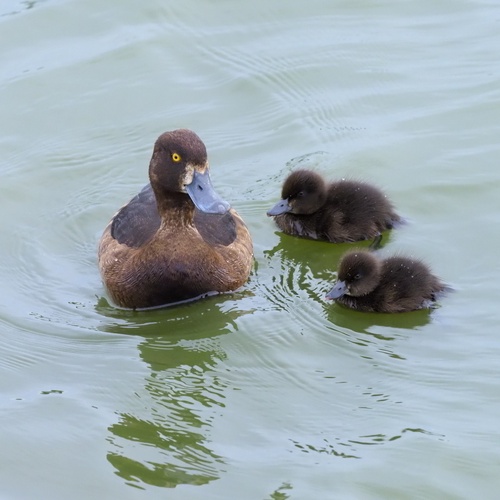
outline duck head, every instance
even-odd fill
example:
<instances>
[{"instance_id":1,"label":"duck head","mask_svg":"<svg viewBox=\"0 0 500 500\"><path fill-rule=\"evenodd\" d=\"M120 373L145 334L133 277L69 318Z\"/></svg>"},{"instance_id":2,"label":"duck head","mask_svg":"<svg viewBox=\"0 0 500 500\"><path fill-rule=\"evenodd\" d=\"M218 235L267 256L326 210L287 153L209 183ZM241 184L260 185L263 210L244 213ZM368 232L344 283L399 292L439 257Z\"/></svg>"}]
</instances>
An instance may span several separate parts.
<instances>
[{"instance_id":1,"label":"duck head","mask_svg":"<svg viewBox=\"0 0 500 500\"><path fill-rule=\"evenodd\" d=\"M158 198L159 193L186 193L197 208L204 213L223 214L229 210L230 204L224 200L215 192L210 179L206 147L202 141L193 131L182 129L163 133L156 141L149 167L149 173L151 184Z\"/></svg>"},{"instance_id":2,"label":"duck head","mask_svg":"<svg viewBox=\"0 0 500 500\"><path fill-rule=\"evenodd\" d=\"M267 216L275 216L287 213L299 215L310 215L317 211L325 203L327 195L327 188L325 182L321 176L315 172L310 170L302 169L293 172L288 176L283 185L281 195L282 199L267 212Z\"/></svg>"}]
</instances>

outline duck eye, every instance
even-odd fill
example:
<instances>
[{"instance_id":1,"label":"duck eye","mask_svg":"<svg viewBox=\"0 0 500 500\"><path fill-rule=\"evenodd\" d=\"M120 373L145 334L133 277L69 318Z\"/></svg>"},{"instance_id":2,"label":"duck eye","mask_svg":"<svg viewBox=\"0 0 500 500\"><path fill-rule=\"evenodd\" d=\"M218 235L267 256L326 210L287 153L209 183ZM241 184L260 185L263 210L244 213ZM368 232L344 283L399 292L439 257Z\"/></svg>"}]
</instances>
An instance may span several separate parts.
<instances>
[{"instance_id":1,"label":"duck eye","mask_svg":"<svg viewBox=\"0 0 500 500\"><path fill-rule=\"evenodd\" d=\"M171 156L173 161L176 162L176 163L181 161L181 156L177 153L172 153L172 155Z\"/></svg>"},{"instance_id":2,"label":"duck eye","mask_svg":"<svg viewBox=\"0 0 500 500\"><path fill-rule=\"evenodd\" d=\"M362 274L358 273L354 276L354 280L359 280L361 277L361 275Z\"/></svg>"}]
</instances>

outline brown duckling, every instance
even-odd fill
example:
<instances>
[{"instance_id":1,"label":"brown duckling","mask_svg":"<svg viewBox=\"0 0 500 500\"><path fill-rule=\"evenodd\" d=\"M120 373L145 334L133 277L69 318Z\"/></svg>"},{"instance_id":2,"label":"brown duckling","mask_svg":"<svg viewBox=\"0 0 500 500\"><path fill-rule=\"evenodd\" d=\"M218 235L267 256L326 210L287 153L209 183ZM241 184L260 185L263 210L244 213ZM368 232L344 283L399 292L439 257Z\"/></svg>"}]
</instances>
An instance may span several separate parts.
<instances>
[{"instance_id":1,"label":"brown duckling","mask_svg":"<svg viewBox=\"0 0 500 500\"><path fill-rule=\"evenodd\" d=\"M364 182L344 179L327 184L318 173L304 168L291 173L284 182L280 201L266 213L272 216L280 229L287 234L338 243L343 242L350 242L374 238L384 231L392 228L403 219L395 212L392 205L385 195L377 188Z\"/></svg>"},{"instance_id":2,"label":"brown duckling","mask_svg":"<svg viewBox=\"0 0 500 500\"><path fill-rule=\"evenodd\" d=\"M237 289L247 281L253 262L253 251L251 237L245 224L235 210L215 193L210 180L206 148L199 137L190 130L181 129L163 133L156 141L149 167L150 183L112 218L101 237L98 254L100 274L113 301L120 306L128 308L149 308L193 299L212 292L225 292Z\"/></svg>"},{"instance_id":3,"label":"brown duckling","mask_svg":"<svg viewBox=\"0 0 500 500\"><path fill-rule=\"evenodd\" d=\"M441 293L450 289L440 279L433 275L426 264L419 260L401 256L394 256L383 259L366 250L354 250L346 253L341 259L338 270L338 280L326 297L354 310L369 312L383 312L390 313L410 311L431 307Z\"/></svg>"}]
</instances>

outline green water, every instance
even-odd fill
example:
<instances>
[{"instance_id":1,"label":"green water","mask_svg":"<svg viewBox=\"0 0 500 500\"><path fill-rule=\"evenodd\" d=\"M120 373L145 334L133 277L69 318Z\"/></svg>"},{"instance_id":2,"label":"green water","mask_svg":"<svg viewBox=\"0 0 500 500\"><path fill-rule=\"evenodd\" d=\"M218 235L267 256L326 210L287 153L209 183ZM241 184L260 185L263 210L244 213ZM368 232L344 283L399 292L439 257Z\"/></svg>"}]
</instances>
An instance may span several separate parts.
<instances>
[{"instance_id":1,"label":"green water","mask_svg":"<svg viewBox=\"0 0 500 500\"><path fill-rule=\"evenodd\" d=\"M500 58L500 5L495 1L427 1L197 2L48 0L31 2L7 0L0 6L0 175L0 296L0 497L8 499L118 498L227 499L496 499L500 485L498 294L500 197ZM97 270L96 243L113 213L145 184L153 142L160 133L182 126L195 130L207 145L214 187L244 218L254 239L256 265L248 284L237 292L173 308L137 313L114 308L108 301ZM441 301L438 309L393 316L357 313L326 302L324 296L334 280L338 258L349 246L302 240L280 234L265 213L279 197L282 179L296 166L310 166L330 178L350 176L382 186L409 224L385 236L382 253L404 252L424 259L455 291Z\"/></svg>"}]
</instances>

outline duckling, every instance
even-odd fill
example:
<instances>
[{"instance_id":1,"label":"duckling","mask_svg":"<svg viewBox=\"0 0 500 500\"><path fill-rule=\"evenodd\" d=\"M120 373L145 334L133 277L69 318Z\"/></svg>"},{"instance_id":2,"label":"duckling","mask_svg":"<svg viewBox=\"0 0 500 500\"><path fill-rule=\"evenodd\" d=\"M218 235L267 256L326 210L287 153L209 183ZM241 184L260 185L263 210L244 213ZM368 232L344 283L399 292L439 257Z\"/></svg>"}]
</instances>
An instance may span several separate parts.
<instances>
[{"instance_id":1,"label":"duckling","mask_svg":"<svg viewBox=\"0 0 500 500\"><path fill-rule=\"evenodd\" d=\"M99 243L98 256L100 273L111 298L118 306L135 309L156 307L189 300L212 293L232 291L242 286L248 279L253 261L253 247L250 234L242 219L229 203L218 196L211 183L206 148L201 139L191 130L181 129L162 133L155 143L149 167L149 184L116 213L105 229Z\"/></svg>"},{"instance_id":2,"label":"duckling","mask_svg":"<svg viewBox=\"0 0 500 500\"><path fill-rule=\"evenodd\" d=\"M433 275L427 265L419 260L401 256L394 256L383 259L366 250L353 250L344 254L340 261L338 271L338 281L325 297L352 309L368 312L382 312L391 313L411 311L431 307L441 293L450 289L440 279Z\"/></svg>"},{"instance_id":3,"label":"duckling","mask_svg":"<svg viewBox=\"0 0 500 500\"><path fill-rule=\"evenodd\" d=\"M268 211L267 215L273 217L279 228L287 234L335 243L356 241L375 238L383 231L393 228L397 224L403 222L385 195L377 188L367 183L344 179L327 184L318 173L305 169L300 169L291 173L284 182L280 201Z\"/></svg>"}]
</instances>

